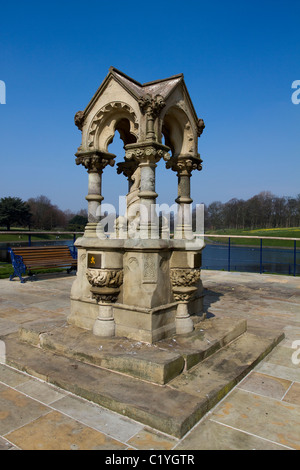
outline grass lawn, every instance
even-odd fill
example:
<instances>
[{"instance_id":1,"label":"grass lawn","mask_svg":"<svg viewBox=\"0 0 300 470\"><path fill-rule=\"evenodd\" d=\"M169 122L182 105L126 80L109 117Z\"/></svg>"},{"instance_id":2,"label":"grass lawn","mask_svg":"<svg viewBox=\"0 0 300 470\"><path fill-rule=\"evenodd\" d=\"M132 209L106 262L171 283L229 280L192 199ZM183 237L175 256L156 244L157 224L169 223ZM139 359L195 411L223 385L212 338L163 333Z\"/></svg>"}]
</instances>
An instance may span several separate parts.
<instances>
[{"instance_id":1,"label":"grass lawn","mask_svg":"<svg viewBox=\"0 0 300 470\"><path fill-rule=\"evenodd\" d=\"M9 263L0 262L0 279L8 278L12 273L13 275L13 269L11 264Z\"/></svg>"},{"instance_id":2,"label":"grass lawn","mask_svg":"<svg viewBox=\"0 0 300 470\"><path fill-rule=\"evenodd\" d=\"M14 232L13 228L11 230L5 233L6 234L0 233L0 242L13 242L11 241L18 242L23 241L27 242L28 240L28 235L25 234L23 235L19 233L14 233ZM31 235L31 240L34 241L44 241L42 240L49 241L54 240L56 241L60 239L65 240L71 239L73 238L72 234L61 234L57 235L53 234L38 234L36 235ZM22 231L19 228L18 230L14 230L17 231ZM0 227L0 231L2 231L1 229ZM23 230L26 231L28 230Z\"/></svg>"},{"instance_id":3,"label":"grass lawn","mask_svg":"<svg viewBox=\"0 0 300 470\"><path fill-rule=\"evenodd\" d=\"M223 243L228 244L228 238L209 238L209 234L218 235L233 235L263 237L275 237L296 238L300 238L300 227L294 227L292 228L282 228L264 229L246 230L238 229L240 230L229 229L209 231L205 232L206 238L206 242L216 243ZM270 246L287 247L292 248L294 245L294 241L284 240L263 240L263 246ZM239 245L243 245L260 246L260 239L250 239L246 238L242 239L231 238L231 244ZM296 246L300 246L300 241L298 241Z\"/></svg>"}]
</instances>

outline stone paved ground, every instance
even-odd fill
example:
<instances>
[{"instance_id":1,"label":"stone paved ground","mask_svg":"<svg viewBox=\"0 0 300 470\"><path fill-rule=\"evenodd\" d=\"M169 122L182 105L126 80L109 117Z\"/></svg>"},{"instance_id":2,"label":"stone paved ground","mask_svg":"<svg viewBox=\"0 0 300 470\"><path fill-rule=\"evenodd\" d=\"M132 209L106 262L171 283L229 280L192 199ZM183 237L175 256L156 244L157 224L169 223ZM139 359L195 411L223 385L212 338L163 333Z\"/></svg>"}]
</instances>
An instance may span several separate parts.
<instances>
[{"instance_id":1,"label":"stone paved ground","mask_svg":"<svg viewBox=\"0 0 300 470\"><path fill-rule=\"evenodd\" d=\"M5 365L5 336L18 330L19 326L38 319L65 319L69 311L69 293L74 277L61 274L39 276L36 280L22 284L18 281L0 280L0 401L0 449L52 449L167 450L230 449L234 450L265 449L279 450L300 449L300 347L300 278L282 276L214 271L203 271L202 276L205 292L205 308L208 316L231 316L247 319L249 328L256 330L261 326L283 330L286 338L237 386L191 430L181 440L158 432L144 425L96 405Z\"/></svg>"}]
</instances>

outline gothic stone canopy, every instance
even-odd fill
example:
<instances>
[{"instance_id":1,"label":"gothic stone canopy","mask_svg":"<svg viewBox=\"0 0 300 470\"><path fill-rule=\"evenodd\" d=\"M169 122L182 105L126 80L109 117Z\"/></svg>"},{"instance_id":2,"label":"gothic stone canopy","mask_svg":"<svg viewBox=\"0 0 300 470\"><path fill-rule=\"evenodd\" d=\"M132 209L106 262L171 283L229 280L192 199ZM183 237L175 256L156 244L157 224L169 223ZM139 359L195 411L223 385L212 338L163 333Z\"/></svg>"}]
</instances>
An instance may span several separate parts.
<instances>
[{"instance_id":1,"label":"gothic stone canopy","mask_svg":"<svg viewBox=\"0 0 300 470\"><path fill-rule=\"evenodd\" d=\"M125 160L138 159L141 152L156 152L158 160L160 156L169 161L167 166L176 171L187 161L189 169L201 169L201 161L198 151L198 138L202 133L205 126L202 119L198 119L185 84L183 74L175 75L168 78L142 84L124 74L111 66L108 74L84 111L79 111L75 116L75 124L82 132L82 142L76 155L78 164L83 164L87 167L87 159L93 155L101 155L106 163L113 165L115 156L108 152L108 147L114 137L116 130L118 130L123 141L126 152Z\"/></svg>"}]
</instances>

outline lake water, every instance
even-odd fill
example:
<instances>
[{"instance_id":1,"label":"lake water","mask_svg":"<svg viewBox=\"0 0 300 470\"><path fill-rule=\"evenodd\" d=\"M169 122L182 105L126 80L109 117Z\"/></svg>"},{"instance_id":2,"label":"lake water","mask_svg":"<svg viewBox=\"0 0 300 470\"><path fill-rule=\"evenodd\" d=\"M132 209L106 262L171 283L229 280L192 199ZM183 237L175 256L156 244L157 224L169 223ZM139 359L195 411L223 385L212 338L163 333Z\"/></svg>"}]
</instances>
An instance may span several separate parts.
<instances>
[{"instance_id":1,"label":"lake water","mask_svg":"<svg viewBox=\"0 0 300 470\"><path fill-rule=\"evenodd\" d=\"M214 244L207 244L202 253L202 269L250 272L263 273L263 272L283 274L300 275L300 249L297 248L295 257L294 249L282 248L273 248L263 247L262 252L260 251L260 247L244 247L231 245L229 250L228 245ZM32 245L37 246L41 246L57 244L66 244L73 247L73 240L59 240L61 241L37 242L33 242ZM7 255L7 247L10 245L2 243L0 246L0 257L2 261L10 261Z\"/></svg>"},{"instance_id":2,"label":"lake water","mask_svg":"<svg viewBox=\"0 0 300 470\"><path fill-rule=\"evenodd\" d=\"M244 247L231 245L229 250L228 245L206 245L202 253L202 269L211 269L250 272L266 272L282 274L300 274L300 252L298 248L296 251L296 258L294 249L282 248L273 248L263 247L262 252L259 247Z\"/></svg>"}]
</instances>

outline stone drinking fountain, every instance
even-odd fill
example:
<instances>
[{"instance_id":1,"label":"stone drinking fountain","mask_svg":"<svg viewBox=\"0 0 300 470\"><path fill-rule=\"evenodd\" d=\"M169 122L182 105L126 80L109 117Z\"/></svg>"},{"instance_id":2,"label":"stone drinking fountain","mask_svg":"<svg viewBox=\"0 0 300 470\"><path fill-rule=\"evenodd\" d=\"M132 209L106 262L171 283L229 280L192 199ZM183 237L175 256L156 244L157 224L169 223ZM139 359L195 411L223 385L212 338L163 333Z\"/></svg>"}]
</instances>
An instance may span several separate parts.
<instances>
[{"instance_id":1,"label":"stone drinking fountain","mask_svg":"<svg viewBox=\"0 0 300 470\"><path fill-rule=\"evenodd\" d=\"M141 84L111 66L107 76L86 108L75 115L75 123L82 133L82 142L76 154L76 164L84 166L88 173L88 222L83 236L76 241L78 253L78 272L71 291L71 310L68 323L92 331L95 335L105 337L125 337L135 340L150 343L178 334L193 332L195 322L203 319L203 289L200 276L201 254L204 244L202 239L194 236L192 228L190 182L192 170L202 170L202 161L198 152L198 140L205 126L202 119L198 119L181 73L166 79ZM106 166L114 166L116 156L107 150L117 130L124 143L125 154L124 161L117 165L117 174L127 177L129 189L126 199L127 205L125 215L115 220L114 228L108 236L101 222L101 203L104 198L100 189ZM165 219L160 225L156 205L155 170L160 159L165 160L167 168L177 173L178 180L177 215L173 235Z\"/></svg>"}]
</instances>

